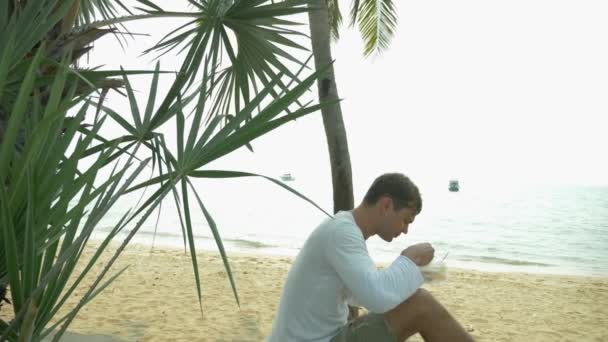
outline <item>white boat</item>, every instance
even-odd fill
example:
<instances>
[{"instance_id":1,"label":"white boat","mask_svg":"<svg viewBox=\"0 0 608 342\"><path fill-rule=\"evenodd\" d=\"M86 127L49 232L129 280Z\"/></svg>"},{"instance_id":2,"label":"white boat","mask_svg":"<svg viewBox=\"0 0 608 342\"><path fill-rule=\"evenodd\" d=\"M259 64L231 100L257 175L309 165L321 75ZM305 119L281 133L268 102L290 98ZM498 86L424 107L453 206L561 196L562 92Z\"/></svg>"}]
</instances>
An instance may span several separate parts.
<instances>
[{"instance_id":1,"label":"white boat","mask_svg":"<svg viewBox=\"0 0 608 342\"><path fill-rule=\"evenodd\" d=\"M457 180L450 180L449 183L449 191L452 192L458 192L459 190L459 181Z\"/></svg>"},{"instance_id":2,"label":"white boat","mask_svg":"<svg viewBox=\"0 0 608 342\"><path fill-rule=\"evenodd\" d=\"M284 173L286 174L282 174L280 177L281 180L286 182L290 181L294 181L295 179L296 178L292 176L291 173Z\"/></svg>"}]
</instances>

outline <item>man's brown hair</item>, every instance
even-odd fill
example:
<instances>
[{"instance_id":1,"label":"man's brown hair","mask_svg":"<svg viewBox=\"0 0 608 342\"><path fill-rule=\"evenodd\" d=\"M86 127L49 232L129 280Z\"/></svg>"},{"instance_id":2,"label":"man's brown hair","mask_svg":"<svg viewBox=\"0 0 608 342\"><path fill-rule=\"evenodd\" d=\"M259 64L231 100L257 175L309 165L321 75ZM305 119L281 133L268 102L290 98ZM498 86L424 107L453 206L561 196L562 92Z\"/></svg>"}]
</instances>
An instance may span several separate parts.
<instances>
[{"instance_id":1,"label":"man's brown hair","mask_svg":"<svg viewBox=\"0 0 608 342\"><path fill-rule=\"evenodd\" d=\"M412 205L417 214L421 212L422 206L422 201L418 187L407 177L400 173L386 173L375 179L366 194L363 201L367 205L374 205L383 196L387 196L391 198L393 202L394 209L399 210Z\"/></svg>"}]
</instances>

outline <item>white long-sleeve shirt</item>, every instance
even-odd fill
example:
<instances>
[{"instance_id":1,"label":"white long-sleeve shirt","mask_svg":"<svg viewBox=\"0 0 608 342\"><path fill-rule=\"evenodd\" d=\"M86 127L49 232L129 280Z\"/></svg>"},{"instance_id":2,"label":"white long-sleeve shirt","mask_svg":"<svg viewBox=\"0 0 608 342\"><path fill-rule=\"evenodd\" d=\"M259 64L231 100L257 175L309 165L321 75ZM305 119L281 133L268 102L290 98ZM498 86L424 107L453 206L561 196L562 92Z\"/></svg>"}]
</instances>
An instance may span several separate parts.
<instances>
[{"instance_id":1,"label":"white long-sleeve shirt","mask_svg":"<svg viewBox=\"0 0 608 342\"><path fill-rule=\"evenodd\" d=\"M314 341L323 342L329 341L347 321L348 311L347 303L352 297L357 304L375 313L383 313L397 306L414 293L423 284L423 278L417 266L408 257L400 256L387 268L379 270L369 255L363 235L350 212L343 211L324 221L308 238L294 262L289 272L280 301L279 307L268 342Z\"/></svg>"}]
</instances>

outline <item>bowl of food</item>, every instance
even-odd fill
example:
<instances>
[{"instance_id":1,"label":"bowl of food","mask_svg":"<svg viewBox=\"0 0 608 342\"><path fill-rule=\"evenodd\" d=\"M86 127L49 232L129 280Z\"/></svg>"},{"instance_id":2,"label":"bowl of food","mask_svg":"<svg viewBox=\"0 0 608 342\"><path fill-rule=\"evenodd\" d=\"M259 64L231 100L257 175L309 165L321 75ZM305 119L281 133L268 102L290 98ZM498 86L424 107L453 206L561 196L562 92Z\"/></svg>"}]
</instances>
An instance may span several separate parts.
<instances>
[{"instance_id":1,"label":"bowl of food","mask_svg":"<svg viewBox=\"0 0 608 342\"><path fill-rule=\"evenodd\" d=\"M432 262L425 266L420 267L421 272L426 282L431 282L442 281L447 279L447 265L445 260L448 254L447 252L446 254L441 260L436 262Z\"/></svg>"}]
</instances>

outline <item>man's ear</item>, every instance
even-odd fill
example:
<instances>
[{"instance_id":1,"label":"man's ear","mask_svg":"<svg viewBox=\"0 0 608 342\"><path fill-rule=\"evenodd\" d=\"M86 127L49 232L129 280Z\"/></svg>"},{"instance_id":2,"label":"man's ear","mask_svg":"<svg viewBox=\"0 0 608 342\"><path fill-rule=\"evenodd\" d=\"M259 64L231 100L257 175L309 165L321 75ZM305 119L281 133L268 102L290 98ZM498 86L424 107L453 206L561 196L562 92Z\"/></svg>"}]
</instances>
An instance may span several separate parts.
<instances>
[{"instance_id":1,"label":"man's ear","mask_svg":"<svg viewBox=\"0 0 608 342\"><path fill-rule=\"evenodd\" d=\"M393 203L392 204L392 199L388 196L382 196L380 199L380 204L383 211L384 212L385 212L389 211L392 207Z\"/></svg>"}]
</instances>

